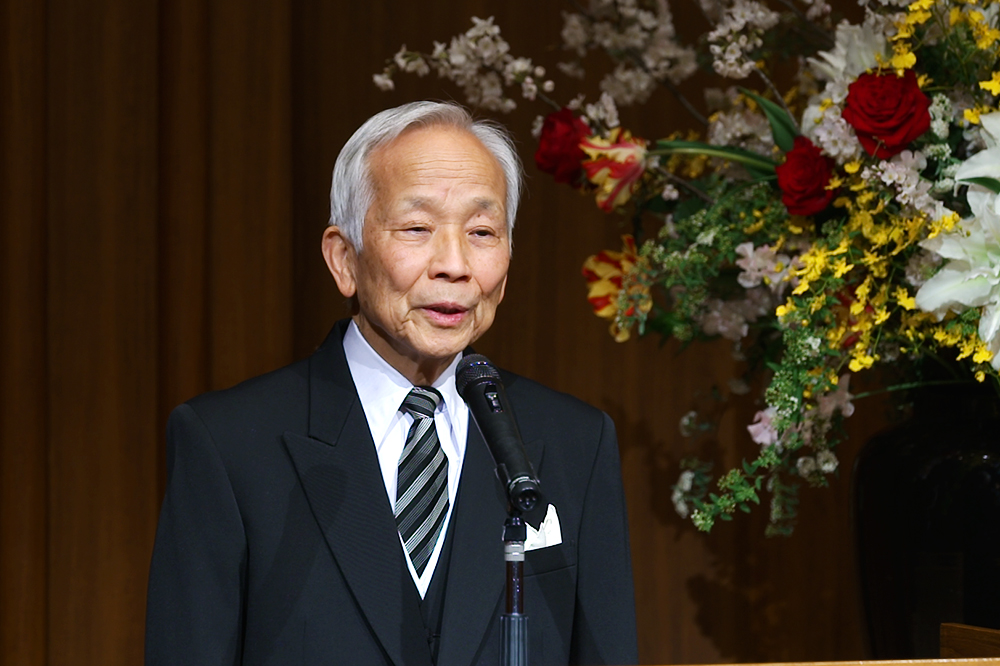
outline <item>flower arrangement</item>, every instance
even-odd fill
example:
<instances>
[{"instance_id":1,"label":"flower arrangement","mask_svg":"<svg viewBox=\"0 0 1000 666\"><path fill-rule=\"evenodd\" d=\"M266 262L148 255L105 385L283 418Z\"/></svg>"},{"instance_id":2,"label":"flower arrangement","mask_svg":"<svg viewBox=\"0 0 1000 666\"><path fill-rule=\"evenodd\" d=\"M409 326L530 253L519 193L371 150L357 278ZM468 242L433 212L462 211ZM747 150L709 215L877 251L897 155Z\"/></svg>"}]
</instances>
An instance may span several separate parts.
<instances>
[{"instance_id":1,"label":"flower arrangement","mask_svg":"<svg viewBox=\"0 0 1000 666\"><path fill-rule=\"evenodd\" d=\"M951 354L976 380L996 382L1000 365L1000 90L1000 2L990 0L863 0L863 22L835 21L825 0L776 0L781 12L754 0L698 0L711 30L687 43L678 35L666 0L591 0L588 7L564 14L562 44L568 59L557 66L565 76L584 77L582 59L590 50L608 53L615 68L601 80L601 97L591 104L581 95L563 105L554 101L555 83L531 59L514 57L492 19L473 19L473 28L426 54L402 47L374 83L389 89L397 72L436 73L461 85L470 103L492 111L511 111L517 97L549 104L554 110L536 121L536 165L559 182L593 194L601 211L630 215L636 227L619 248L590 256L583 268L590 303L618 341L651 332L685 341L721 336L732 341L749 374L764 375L764 403L747 430L760 449L747 461L713 481L708 464L687 460L673 492L676 509L704 531L770 495L770 533L789 534L794 523L797 489L802 482L823 486L839 465L835 452L843 419L852 414L851 376L879 366L906 371L917 359ZM670 89L703 129L646 141L620 126L618 107L644 102L658 85ZM701 68L725 79L750 81L745 87L705 88L706 116L677 87ZM793 76L775 77L781 62L798 64ZM732 385L746 391L746 376Z\"/></svg>"}]
</instances>

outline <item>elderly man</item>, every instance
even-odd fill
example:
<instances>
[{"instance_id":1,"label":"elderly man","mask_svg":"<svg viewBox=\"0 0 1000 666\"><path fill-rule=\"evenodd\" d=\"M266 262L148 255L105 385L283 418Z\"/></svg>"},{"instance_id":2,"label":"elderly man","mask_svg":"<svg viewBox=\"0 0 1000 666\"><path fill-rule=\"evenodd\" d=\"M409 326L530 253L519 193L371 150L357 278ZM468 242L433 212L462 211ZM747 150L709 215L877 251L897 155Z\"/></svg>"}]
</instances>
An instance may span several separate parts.
<instances>
[{"instance_id":1,"label":"elderly man","mask_svg":"<svg viewBox=\"0 0 1000 666\"><path fill-rule=\"evenodd\" d=\"M147 616L146 664L327 664L451 666L498 663L504 576L501 529L507 511L488 450L455 386L455 370L463 351L489 328L504 293L521 179L520 166L507 135L494 125L474 121L457 105L421 102L378 113L353 134L337 159L331 194L331 224L323 235L323 255L340 291L352 300L353 318L339 323L312 357L224 391L201 396L175 409L168 427L168 483L151 566ZM618 455L613 425L606 415L568 396L504 372L508 396L547 500L543 515L533 516L525 561L525 595L531 664L633 663L637 660L633 592Z\"/></svg>"}]
</instances>

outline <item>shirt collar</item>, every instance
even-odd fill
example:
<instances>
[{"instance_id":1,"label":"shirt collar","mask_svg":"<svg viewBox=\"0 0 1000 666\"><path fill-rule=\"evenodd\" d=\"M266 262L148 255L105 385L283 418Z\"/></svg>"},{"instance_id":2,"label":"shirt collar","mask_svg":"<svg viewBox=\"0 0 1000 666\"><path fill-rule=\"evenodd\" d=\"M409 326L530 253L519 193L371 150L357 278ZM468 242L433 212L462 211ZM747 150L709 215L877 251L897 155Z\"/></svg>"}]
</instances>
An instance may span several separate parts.
<instances>
[{"instance_id":1,"label":"shirt collar","mask_svg":"<svg viewBox=\"0 0 1000 666\"><path fill-rule=\"evenodd\" d=\"M362 335L353 319L344 337L343 344L349 368L369 424L369 428L376 446L381 444L403 401L414 385L380 356ZM467 407L458 394L455 382L455 370L463 354L459 353L432 385L443 395L444 413L450 424Z\"/></svg>"}]
</instances>

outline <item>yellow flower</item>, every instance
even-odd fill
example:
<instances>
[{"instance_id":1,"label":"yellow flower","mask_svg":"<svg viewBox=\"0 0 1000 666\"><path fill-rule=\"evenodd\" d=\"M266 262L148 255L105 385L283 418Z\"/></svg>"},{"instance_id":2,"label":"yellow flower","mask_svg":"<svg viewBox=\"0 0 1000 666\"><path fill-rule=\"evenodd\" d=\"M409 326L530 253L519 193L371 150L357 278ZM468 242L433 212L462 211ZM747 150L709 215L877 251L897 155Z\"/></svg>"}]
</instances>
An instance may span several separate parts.
<instances>
[{"instance_id":1,"label":"yellow flower","mask_svg":"<svg viewBox=\"0 0 1000 666\"><path fill-rule=\"evenodd\" d=\"M906 44L899 43L894 46L894 54L890 61L891 67L897 71L897 74L902 74L902 70L911 69L916 63L916 57Z\"/></svg>"},{"instance_id":2,"label":"yellow flower","mask_svg":"<svg viewBox=\"0 0 1000 666\"><path fill-rule=\"evenodd\" d=\"M782 318L796 310L796 307L794 303L791 299L787 299L789 300L784 304L780 305L776 308L776 317Z\"/></svg>"},{"instance_id":3,"label":"yellow flower","mask_svg":"<svg viewBox=\"0 0 1000 666\"><path fill-rule=\"evenodd\" d=\"M1000 72L993 72L991 80L979 82L979 87L984 90L986 90L995 96L1000 94Z\"/></svg>"},{"instance_id":4,"label":"yellow flower","mask_svg":"<svg viewBox=\"0 0 1000 666\"><path fill-rule=\"evenodd\" d=\"M974 28L974 32L977 48L981 50L989 50L1000 37L1000 30L995 28L991 28L986 25L979 25Z\"/></svg>"},{"instance_id":5,"label":"yellow flower","mask_svg":"<svg viewBox=\"0 0 1000 666\"><path fill-rule=\"evenodd\" d=\"M865 369L871 368L875 360L873 356L869 355L862 350L861 352L856 352L852 353L852 358L849 364L849 369L853 372L859 372Z\"/></svg>"},{"instance_id":6,"label":"yellow flower","mask_svg":"<svg viewBox=\"0 0 1000 666\"><path fill-rule=\"evenodd\" d=\"M905 17L905 22L909 25L918 25L927 22L932 16L931 11L912 11ZM911 4L911 11L913 6Z\"/></svg>"},{"instance_id":7,"label":"yellow flower","mask_svg":"<svg viewBox=\"0 0 1000 666\"><path fill-rule=\"evenodd\" d=\"M898 304L907 310L912 310L916 308L915 298L909 294L906 288L900 285L897 288L894 295Z\"/></svg>"},{"instance_id":8,"label":"yellow flower","mask_svg":"<svg viewBox=\"0 0 1000 666\"><path fill-rule=\"evenodd\" d=\"M872 275L868 275L855 291L855 299L850 306L850 313L856 316L862 313L867 303L869 294L873 283Z\"/></svg>"},{"instance_id":9,"label":"yellow flower","mask_svg":"<svg viewBox=\"0 0 1000 666\"><path fill-rule=\"evenodd\" d=\"M834 275L836 278L840 278L851 270L855 266L852 264L848 264L846 259L840 256L834 263L833 267L834 271Z\"/></svg>"},{"instance_id":10,"label":"yellow flower","mask_svg":"<svg viewBox=\"0 0 1000 666\"><path fill-rule=\"evenodd\" d=\"M977 340L976 349L972 360L977 363L986 363L992 361L994 355L993 353L982 340Z\"/></svg>"},{"instance_id":11,"label":"yellow flower","mask_svg":"<svg viewBox=\"0 0 1000 666\"><path fill-rule=\"evenodd\" d=\"M907 39L913 36L914 32L913 26L905 21L897 24L897 33L889 39L893 41Z\"/></svg>"}]
</instances>

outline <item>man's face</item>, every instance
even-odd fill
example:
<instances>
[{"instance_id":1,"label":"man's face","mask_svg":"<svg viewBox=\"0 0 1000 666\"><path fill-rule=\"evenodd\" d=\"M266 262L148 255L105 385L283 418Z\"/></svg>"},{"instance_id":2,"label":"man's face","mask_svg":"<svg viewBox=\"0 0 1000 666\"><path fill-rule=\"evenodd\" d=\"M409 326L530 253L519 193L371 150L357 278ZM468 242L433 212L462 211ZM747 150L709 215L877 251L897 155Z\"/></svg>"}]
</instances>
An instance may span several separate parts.
<instances>
[{"instance_id":1,"label":"man's face","mask_svg":"<svg viewBox=\"0 0 1000 666\"><path fill-rule=\"evenodd\" d=\"M493 155L474 136L462 130L442 125L409 130L371 155L370 159L376 199L367 213L361 254L347 253L361 312L354 318L366 339L388 362L412 380L433 381L458 352L480 337L492 324L497 306L503 297L510 256L505 207L506 188L502 170Z\"/></svg>"}]
</instances>

